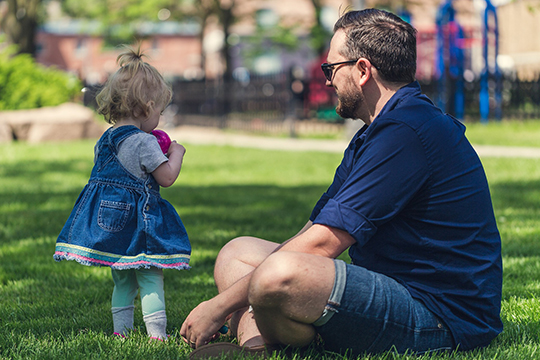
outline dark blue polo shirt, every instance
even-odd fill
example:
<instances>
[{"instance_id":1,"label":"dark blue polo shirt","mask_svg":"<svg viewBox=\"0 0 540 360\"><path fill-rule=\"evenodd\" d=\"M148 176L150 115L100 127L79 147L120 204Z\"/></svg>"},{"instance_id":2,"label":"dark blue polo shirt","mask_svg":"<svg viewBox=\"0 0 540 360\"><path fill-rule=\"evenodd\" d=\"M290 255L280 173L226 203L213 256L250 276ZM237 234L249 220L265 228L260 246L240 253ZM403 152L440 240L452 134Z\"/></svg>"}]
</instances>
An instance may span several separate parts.
<instances>
[{"instance_id":1,"label":"dark blue polo shirt","mask_svg":"<svg viewBox=\"0 0 540 360\"><path fill-rule=\"evenodd\" d=\"M396 279L408 289L411 294L447 324L461 350L487 345L502 329L500 315L502 280L501 242L494 216L487 180L480 160L465 136L465 127L457 120L443 113L422 94L418 82L413 82L399 90L387 103L371 125L363 127L353 138L335 175L334 181L316 205L310 218L316 224L322 224L347 231L357 242L349 250L353 263Z\"/></svg>"}]
</instances>

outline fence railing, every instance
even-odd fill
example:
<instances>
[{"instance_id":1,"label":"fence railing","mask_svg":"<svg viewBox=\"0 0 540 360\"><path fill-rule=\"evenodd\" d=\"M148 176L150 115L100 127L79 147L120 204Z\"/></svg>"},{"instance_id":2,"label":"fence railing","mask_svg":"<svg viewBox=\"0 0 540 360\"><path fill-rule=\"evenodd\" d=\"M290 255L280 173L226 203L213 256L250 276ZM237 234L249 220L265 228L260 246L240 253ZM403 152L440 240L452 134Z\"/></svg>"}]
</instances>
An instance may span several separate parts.
<instances>
[{"instance_id":1,"label":"fence railing","mask_svg":"<svg viewBox=\"0 0 540 360\"><path fill-rule=\"evenodd\" d=\"M269 76L251 76L247 79L231 81L227 83L220 80L192 81L177 80L172 84L174 95L169 111L169 118L176 126L181 124L241 128L275 132L288 126L283 122L315 120L325 123L340 123L344 122L335 113L336 97L333 89L322 86L318 83L296 79L289 73L280 73ZM523 81L509 77L503 78L502 87L502 119L540 119L540 76L534 81ZM480 87L479 80L465 83L464 97L465 101L465 121L478 121L480 117L479 112L479 99ZM437 103L437 81L422 81L421 85L424 93ZM84 96L85 105L95 105L94 98L98 87L89 87ZM491 106L495 107L494 96L490 101ZM448 106L445 111L452 113L452 107ZM448 103L452 104L452 99L448 99Z\"/></svg>"}]
</instances>

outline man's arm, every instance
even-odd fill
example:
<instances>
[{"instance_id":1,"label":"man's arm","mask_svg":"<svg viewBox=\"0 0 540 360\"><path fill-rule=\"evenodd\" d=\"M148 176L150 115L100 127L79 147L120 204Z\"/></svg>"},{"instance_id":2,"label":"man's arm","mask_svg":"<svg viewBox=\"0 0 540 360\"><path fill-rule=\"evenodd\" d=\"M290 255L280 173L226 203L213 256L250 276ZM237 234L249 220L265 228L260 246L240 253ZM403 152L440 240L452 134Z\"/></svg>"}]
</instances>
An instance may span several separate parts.
<instances>
[{"instance_id":1,"label":"man's arm","mask_svg":"<svg viewBox=\"0 0 540 360\"><path fill-rule=\"evenodd\" d=\"M193 310L183 324L181 330L181 334L187 341L194 342L196 347L204 345L217 331L225 322L230 314L248 306L248 290L252 272L250 273L213 298L202 303ZM352 245L355 241L348 233L342 230L308 222L304 228L295 236L276 248L276 251L285 251L302 252L332 258L339 256L343 251Z\"/></svg>"},{"instance_id":2,"label":"man's arm","mask_svg":"<svg viewBox=\"0 0 540 360\"><path fill-rule=\"evenodd\" d=\"M331 258L336 258L344 251L355 243L355 239L345 231L339 229L318 224L312 224L309 228L299 235L284 243L277 251L290 251L301 252Z\"/></svg>"}]
</instances>

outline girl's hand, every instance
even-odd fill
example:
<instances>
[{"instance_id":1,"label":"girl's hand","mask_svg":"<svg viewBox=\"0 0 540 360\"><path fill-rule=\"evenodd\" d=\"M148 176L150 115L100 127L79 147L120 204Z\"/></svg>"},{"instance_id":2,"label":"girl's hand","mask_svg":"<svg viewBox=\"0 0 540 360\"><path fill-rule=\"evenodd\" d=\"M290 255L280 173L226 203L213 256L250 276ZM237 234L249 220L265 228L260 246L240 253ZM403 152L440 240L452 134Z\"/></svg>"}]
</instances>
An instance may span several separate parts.
<instances>
[{"instance_id":1,"label":"girl's hand","mask_svg":"<svg viewBox=\"0 0 540 360\"><path fill-rule=\"evenodd\" d=\"M177 143L176 140L173 140L170 145L168 150L167 155L168 156L170 157L171 154L174 153L178 152L180 156L182 156L183 157L186 151L185 147L182 145Z\"/></svg>"},{"instance_id":2,"label":"girl's hand","mask_svg":"<svg viewBox=\"0 0 540 360\"><path fill-rule=\"evenodd\" d=\"M176 180L180 172L182 165L183 159L186 149L175 141L172 141L169 147L167 155L170 160L163 163L155 169L152 173L153 176L160 186L164 187L168 187L172 185Z\"/></svg>"}]
</instances>

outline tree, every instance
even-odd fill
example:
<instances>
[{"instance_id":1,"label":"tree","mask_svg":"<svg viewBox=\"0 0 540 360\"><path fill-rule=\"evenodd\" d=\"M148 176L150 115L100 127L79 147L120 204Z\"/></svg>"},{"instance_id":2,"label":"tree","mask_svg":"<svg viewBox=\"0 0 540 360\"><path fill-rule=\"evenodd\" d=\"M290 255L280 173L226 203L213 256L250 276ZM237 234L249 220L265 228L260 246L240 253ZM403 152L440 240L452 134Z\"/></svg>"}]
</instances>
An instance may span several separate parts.
<instances>
[{"instance_id":1,"label":"tree","mask_svg":"<svg viewBox=\"0 0 540 360\"><path fill-rule=\"evenodd\" d=\"M102 22L104 36L110 45L129 42L142 36L135 25L142 21L158 21L158 12L165 9L169 12L170 18L179 21L189 18L196 19L200 25L199 39L202 45L204 37L204 32L210 17L215 16L218 20L226 38L230 33L230 28L236 19L234 12L236 4L235 0L114 0L97 0L91 1L69 0L62 0L62 8L67 15L76 18L83 18L98 19ZM225 68L224 77L228 78L232 74L229 50L230 45L225 41L222 53ZM205 70L206 55L201 48L201 68Z\"/></svg>"},{"instance_id":2,"label":"tree","mask_svg":"<svg viewBox=\"0 0 540 360\"><path fill-rule=\"evenodd\" d=\"M125 43L130 43L134 40L139 40L145 36L136 25L144 21L155 22L172 18L179 20L184 17L184 13L183 8L184 2L175 0L99 0L90 1L70 0L61 0L64 13L73 18L79 18L96 19L100 21L102 34L105 39L105 43L112 46Z\"/></svg>"},{"instance_id":3,"label":"tree","mask_svg":"<svg viewBox=\"0 0 540 360\"><path fill-rule=\"evenodd\" d=\"M195 17L198 21L200 25L199 41L202 46L204 38L204 30L210 17L214 12L214 0L201 0L193 2L193 9L191 15ZM200 68L205 70L206 60L206 55L205 51L201 45L200 64Z\"/></svg>"},{"instance_id":4,"label":"tree","mask_svg":"<svg viewBox=\"0 0 540 360\"><path fill-rule=\"evenodd\" d=\"M324 26L322 20L322 11L323 7L322 0L311 0L314 7L315 13L315 22L311 29L311 41L314 48L318 56L322 56L325 52L327 48L329 39L330 39L331 35L328 30Z\"/></svg>"},{"instance_id":5,"label":"tree","mask_svg":"<svg viewBox=\"0 0 540 360\"><path fill-rule=\"evenodd\" d=\"M35 56L36 49L35 40L35 35L41 16L41 6L42 0L6 0L8 5L7 10L5 14L0 22L0 26L8 38L8 42L17 45L17 53L21 54L26 53Z\"/></svg>"},{"instance_id":6,"label":"tree","mask_svg":"<svg viewBox=\"0 0 540 360\"><path fill-rule=\"evenodd\" d=\"M236 5L235 0L214 0L214 4L216 13L222 28L224 35L224 45L222 49L222 55L225 65L224 73L223 76L225 81L230 81L232 78L232 64L230 52L230 45L228 41L231 26L233 25L236 19L234 12L235 6Z\"/></svg>"},{"instance_id":7,"label":"tree","mask_svg":"<svg viewBox=\"0 0 540 360\"><path fill-rule=\"evenodd\" d=\"M196 18L199 22L201 30L200 37L201 44L203 43L205 30L211 17L215 17L218 21L224 36L224 43L221 52L222 58L225 65L223 76L226 81L232 78L232 64L230 52L230 43L227 41L230 34L230 29L237 19L235 12L236 8L236 0L197 0L191 2L192 10L187 10L187 14ZM206 58L205 49L201 48L201 68L205 70Z\"/></svg>"}]
</instances>

